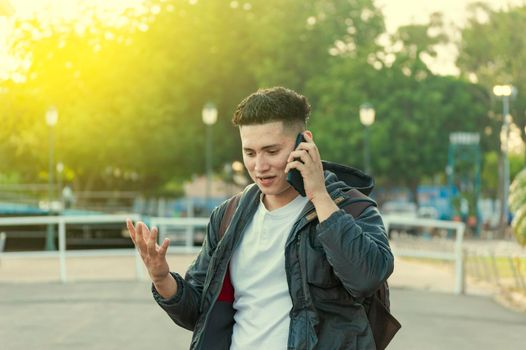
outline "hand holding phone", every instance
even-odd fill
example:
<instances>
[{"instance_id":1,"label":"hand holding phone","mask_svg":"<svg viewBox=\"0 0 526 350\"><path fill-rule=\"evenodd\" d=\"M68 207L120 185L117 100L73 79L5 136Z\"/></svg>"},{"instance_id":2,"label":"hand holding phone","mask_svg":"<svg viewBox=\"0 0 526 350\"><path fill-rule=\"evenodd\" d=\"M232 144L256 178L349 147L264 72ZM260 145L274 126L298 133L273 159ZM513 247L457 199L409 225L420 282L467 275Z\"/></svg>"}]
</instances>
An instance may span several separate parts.
<instances>
[{"instance_id":1,"label":"hand holding phone","mask_svg":"<svg viewBox=\"0 0 526 350\"><path fill-rule=\"evenodd\" d=\"M290 184L298 193L304 197L306 196L306 193L304 187L304 183L303 178L300 172L296 169L292 169L288 172L287 176L287 180ZM295 150L301 142L306 142L306 140L303 135L302 133L299 133L296 138L294 149ZM298 158L294 159L297 160L302 161Z\"/></svg>"}]
</instances>

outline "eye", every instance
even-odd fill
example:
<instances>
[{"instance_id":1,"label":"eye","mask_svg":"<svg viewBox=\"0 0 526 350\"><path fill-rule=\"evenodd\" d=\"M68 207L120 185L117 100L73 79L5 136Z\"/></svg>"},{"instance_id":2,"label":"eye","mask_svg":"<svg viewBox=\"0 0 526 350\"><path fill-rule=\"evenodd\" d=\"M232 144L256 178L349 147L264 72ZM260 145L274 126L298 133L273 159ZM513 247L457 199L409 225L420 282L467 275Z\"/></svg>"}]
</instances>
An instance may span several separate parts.
<instances>
[{"instance_id":1,"label":"eye","mask_svg":"<svg viewBox=\"0 0 526 350\"><path fill-rule=\"evenodd\" d=\"M272 155L274 155L278 153L280 151L276 150L269 150L268 153Z\"/></svg>"},{"instance_id":2,"label":"eye","mask_svg":"<svg viewBox=\"0 0 526 350\"><path fill-rule=\"evenodd\" d=\"M247 157L253 157L254 153L255 152L250 151L246 151L244 152Z\"/></svg>"}]
</instances>

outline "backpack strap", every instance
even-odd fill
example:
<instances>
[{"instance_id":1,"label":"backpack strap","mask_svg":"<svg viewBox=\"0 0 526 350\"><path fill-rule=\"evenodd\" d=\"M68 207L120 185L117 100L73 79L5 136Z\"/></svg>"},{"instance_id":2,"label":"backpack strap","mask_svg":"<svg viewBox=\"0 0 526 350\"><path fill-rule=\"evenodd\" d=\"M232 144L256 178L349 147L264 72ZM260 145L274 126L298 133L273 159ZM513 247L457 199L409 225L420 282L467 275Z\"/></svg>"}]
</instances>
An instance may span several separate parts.
<instances>
[{"instance_id":1,"label":"backpack strap","mask_svg":"<svg viewBox=\"0 0 526 350\"><path fill-rule=\"evenodd\" d=\"M389 288L386 280L375 292L371 297L366 298L365 302L367 315L377 350L384 350L401 327L399 322L390 312ZM355 219L361 215L365 209L376 204L370 201L366 195L355 189L351 189L346 193L353 201L344 208L346 212L352 215Z\"/></svg>"},{"instance_id":2,"label":"backpack strap","mask_svg":"<svg viewBox=\"0 0 526 350\"><path fill-rule=\"evenodd\" d=\"M376 205L368 199L370 198L364 194L355 188L354 188L346 192L345 192L353 202L348 205L344 207L344 210L356 219L369 207Z\"/></svg>"},{"instance_id":3,"label":"backpack strap","mask_svg":"<svg viewBox=\"0 0 526 350\"><path fill-rule=\"evenodd\" d=\"M350 199L355 201L344 207L345 211L352 215L355 219L359 217L368 207L376 205L368 199L370 198L358 190L354 188L346 192ZM242 195L242 191L228 200L226 207L220 226L218 233L218 238L220 241L223 237L232 219L239 202Z\"/></svg>"},{"instance_id":4,"label":"backpack strap","mask_svg":"<svg viewBox=\"0 0 526 350\"><path fill-rule=\"evenodd\" d=\"M233 217L241 197L242 193L243 192L240 192L228 200L226 209L222 218L220 226L218 233L218 240L222 239Z\"/></svg>"},{"instance_id":5,"label":"backpack strap","mask_svg":"<svg viewBox=\"0 0 526 350\"><path fill-rule=\"evenodd\" d=\"M349 205L345 206L344 210L351 215L356 219L369 207L375 205L375 203L370 201L368 196L354 188L344 193L346 193L349 197L349 199L354 200ZM242 191L229 199L226 205L227 206L223 215L218 233L218 240L222 239L231 221L239 203L242 193Z\"/></svg>"}]
</instances>

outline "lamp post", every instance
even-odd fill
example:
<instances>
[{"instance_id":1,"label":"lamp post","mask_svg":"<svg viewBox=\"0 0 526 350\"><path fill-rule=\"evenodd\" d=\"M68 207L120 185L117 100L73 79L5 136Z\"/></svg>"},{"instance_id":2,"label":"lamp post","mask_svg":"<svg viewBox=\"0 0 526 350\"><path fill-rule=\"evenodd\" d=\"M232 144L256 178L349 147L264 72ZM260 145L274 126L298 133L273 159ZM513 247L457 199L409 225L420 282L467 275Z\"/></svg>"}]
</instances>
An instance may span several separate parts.
<instances>
[{"instance_id":1,"label":"lamp post","mask_svg":"<svg viewBox=\"0 0 526 350\"><path fill-rule=\"evenodd\" d=\"M57 195L59 199L60 203L60 209L61 213L63 212L64 208L64 202L62 181L63 177L64 165L63 163L59 161L56 166L57 176Z\"/></svg>"},{"instance_id":2,"label":"lamp post","mask_svg":"<svg viewBox=\"0 0 526 350\"><path fill-rule=\"evenodd\" d=\"M375 111L372 105L368 103L365 103L360 106L360 120L362 124L365 128L364 129L364 169L366 173L370 174L371 172L370 160L369 143L369 127L374 123L375 119Z\"/></svg>"},{"instance_id":3,"label":"lamp post","mask_svg":"<svg viewBox=\"0 0 526 350\"><path fill-rule=\"evenodd\" d=\"M50 107L47 111L45 117L49 132L49 147L48 190L48 215L52 215L53 186L54 164L54 128L57 123L58 119L58 110L54 107ZM46 250L56 250L54 239L54 228L53 224L48 224L47 229L46 241L45 246Z\"/></svg>"},{"instance_id":4,"label":"lamp post","mask_svg":"<svg viewBox=\"0 0 526 350\"><path fill-rule=\"evenodd\" d=\"M213 103L209 102L203 107L202 114L202 119L207 128L206 135L206 196L205 194L207 213L208 211L208 207L211 194L212 172L212 126L216 123L217 119L218 112L216 107Z\"/></svg>"},{"instance_id":5,"label":"lamp post","mask_svg":"<svg viewBox=\"0 0 526 350\"><path fill-rule=\"evenodd\" d=\"M501 135L504 135L504 141L501 137L501 151L503 162L503 169L501 173L501 179L500 183L502 186L500 212L499 223L503 234L507 225L508 217L508 200L510 180L509 158L508 153L510 130L510 125L512 121L512 118L510 114L510 97L514 97L518 91L513 85L497 85L493 87L493 92L497 97L502 97L503 105L503 122Z\"/></svg>"}]
</instances>

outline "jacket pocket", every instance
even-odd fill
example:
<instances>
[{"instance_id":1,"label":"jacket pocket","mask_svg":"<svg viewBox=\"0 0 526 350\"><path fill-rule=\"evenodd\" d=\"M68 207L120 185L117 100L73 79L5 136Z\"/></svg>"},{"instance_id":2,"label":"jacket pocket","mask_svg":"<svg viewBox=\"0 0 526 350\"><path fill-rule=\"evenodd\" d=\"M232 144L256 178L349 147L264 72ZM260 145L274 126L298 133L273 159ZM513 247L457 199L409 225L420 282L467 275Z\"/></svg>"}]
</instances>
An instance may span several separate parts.
<instances>
[{"instance_id":1,"label":"jacket pocket","mask_svg":"<svg viewBox=\"0 0 526 350\"><path fill-rule=\"evenodd\" d=\"M332 267L327 260L325 252L321 246L317 247L314 247L307 243L306 254L307 278L308 283L317 287L325 289L332 288L339 286L341 283L334 273Z\"/></svg>"}]
</instances>

